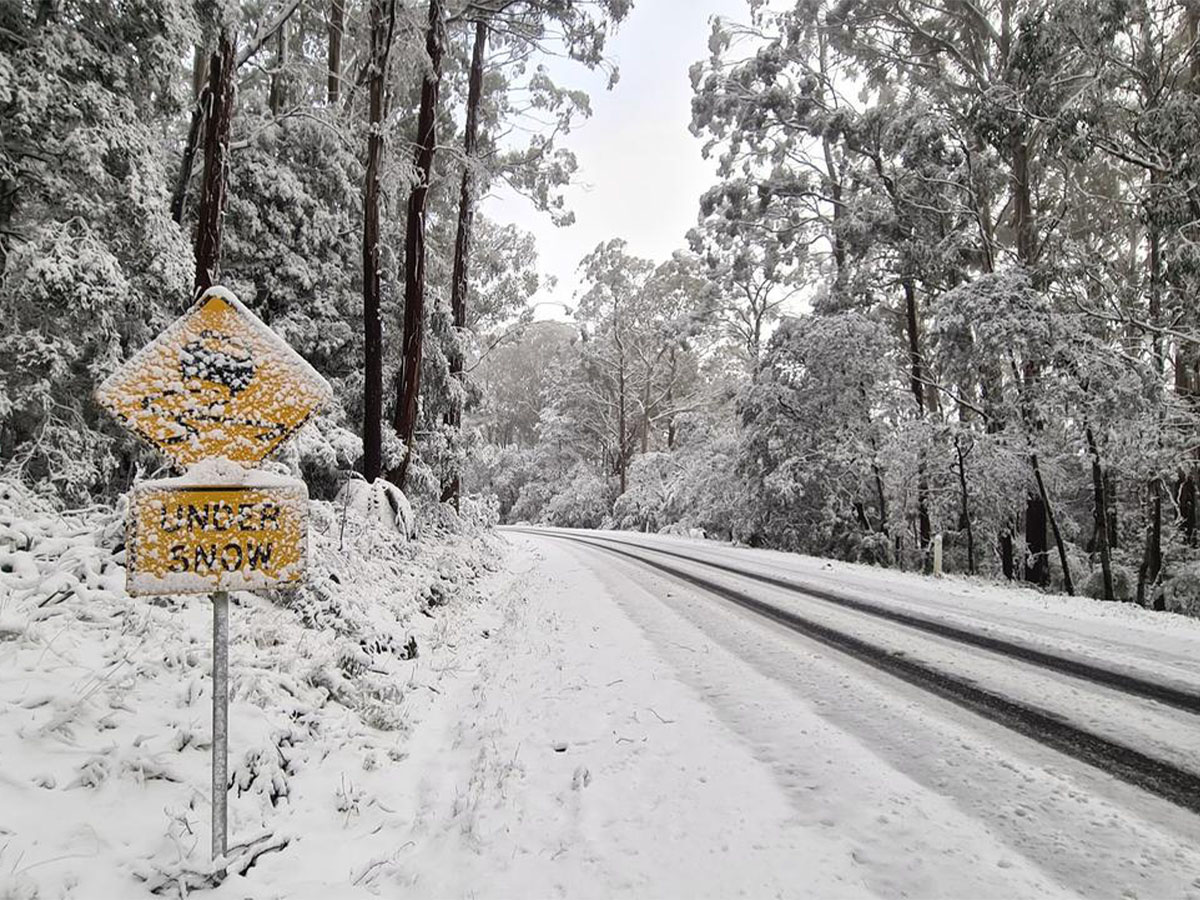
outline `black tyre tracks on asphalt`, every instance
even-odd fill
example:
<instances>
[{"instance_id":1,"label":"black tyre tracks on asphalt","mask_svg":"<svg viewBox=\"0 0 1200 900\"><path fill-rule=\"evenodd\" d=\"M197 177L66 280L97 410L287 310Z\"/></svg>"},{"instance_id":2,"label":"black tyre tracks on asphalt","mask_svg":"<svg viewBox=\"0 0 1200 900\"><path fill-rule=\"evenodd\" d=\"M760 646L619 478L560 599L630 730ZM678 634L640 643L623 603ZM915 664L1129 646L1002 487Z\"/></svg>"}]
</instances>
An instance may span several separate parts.
<instances>
[{"instance_id":1,"label":"black tyre tracks on asphalt","mask_svg":"<svg viewBox=\"0 0 1200 900\"><path fill-rule=\"evenodd\" d=\"M1053 712L1006 698L974 683L771 604L740 591L679 568L611 545L635 546L624 541L513 528L524 533L578 543L639 562L714 594L959 706L1186 809L1200 815L1200 775L1074 725ZM638 550L678 558L838 604L1002 654L1141 697L1167 703L1149 689L1159 686L1121 673L948 626L945 634L936 622L803 587L790 582L656 548L637 546ZM1168 687L1164 688L1189 704L1169 703L1190 712L1200 708L1200 697Z\"/></svg>"}]
</instances>

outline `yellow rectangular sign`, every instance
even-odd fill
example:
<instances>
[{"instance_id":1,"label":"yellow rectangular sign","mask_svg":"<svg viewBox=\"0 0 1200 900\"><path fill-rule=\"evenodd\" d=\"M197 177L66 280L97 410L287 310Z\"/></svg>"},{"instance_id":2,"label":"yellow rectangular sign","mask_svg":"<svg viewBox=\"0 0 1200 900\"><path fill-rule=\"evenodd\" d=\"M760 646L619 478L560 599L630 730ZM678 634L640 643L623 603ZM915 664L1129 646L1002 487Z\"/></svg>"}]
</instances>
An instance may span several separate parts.
<instances>
[{"instance_id":1,"label":"yellow rectangular sign","mask_svg":"<svg viewBox=\"0 0 1200 900\"><path fill-rule=\"evenodd\" d=\"M174 486L152 481L136 486L130 494L129 529L127 544L127 584L130 594L171 594L297 586L302 581L306 565L308 494L303 481L271 486Z\"/></svg>"}]
</instances>

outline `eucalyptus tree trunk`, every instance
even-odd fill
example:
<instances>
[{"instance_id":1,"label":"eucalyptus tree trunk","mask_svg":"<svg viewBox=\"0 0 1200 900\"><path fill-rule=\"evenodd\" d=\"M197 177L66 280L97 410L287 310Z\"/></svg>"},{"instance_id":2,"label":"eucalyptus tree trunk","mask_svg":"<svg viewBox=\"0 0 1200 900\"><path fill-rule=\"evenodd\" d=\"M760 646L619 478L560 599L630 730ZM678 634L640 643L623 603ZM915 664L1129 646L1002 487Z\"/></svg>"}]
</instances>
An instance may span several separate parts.
<instances>
[{"instance_id":1,"label":"eucalyptus tree trunk","mask_svg":"<svg viewBox=\"0 0 1200 900\"><path fill-rule=\"evenodd\" d=\"M960 528L966 531L968 562L968 573L972 575L976 574L974 538L972 523L970 515L969 494L965 468L965 457L959 437L955 436L955 447L957 459L957 470L959 478L961 507L960 516Z\"/></svg>"},{"instance_id":2,"label":"eucalyptus tree trunk","mask_svg":"<svg viewBox=\"0 0 1200 900\"><path fill-rule=\"evenodd\" d=\"M204 171L195 249L195 286L197 295L213 285L218 280L223 218L225 204L230 135L234 100L234 78L236 53L233 39L228 30L223 30L209 64L209 78L205 108Z\"/></svg>"},{"instance_id":3,"label":"eucalyptus tree trunk","mask_svg":"<svg viewBox=\"0 0 1200 900\"><path fill-rule=\"evenodd\" d=\"M405 447L401 462L387 477L403 490L411 462L418 407L424 328L426 236L425 214L436 143L436 110L440 85L444 26L441 0L430 0L426 44L429 66L422 83L415 156L417 179L410 192L407 210L405 246L405 305L403 321L402 361L395 380L396 406L392 425Z\"/></svg>"},{"instance_id":4,"label":"eucalyptus tree trunk","mask_svg":"<svg viewBox=\"0 0 1200 900\"><path fill-rule=\"evenodd\" d=\"M1144 605L1146 601L1146 584L1157 585L1162 566L1162 510L1163 482L1161 476L1156 474L1148 483L1149 503L1149 521L1146 531L1146 542L1137 587L1137 601ZM1157 329L1160 325L1162 310L1162 283L1163 279L1161 237L1159 226L1152 219L1148 227L1150 282L1149 307L1151 325ZM1161 389L1164 375L1164 358L1162 336L1155 330L1151 337L1151 347L1157 388ZM1161 174L1152 172L1150 179L1152 189L1160 182ZM1161 406L1159 412L1160 434L1164 415ZM1157 443L1162 444L1159 436Z\"/></svg>"},{"instance_id":5,"label":"eucalyptus tree trunk","mask_svg":"<svg viewBox=\"0 0 1200 900\"><path fill-rule=\"evenodd\" d=\"M910 386L916 402L918 418L923 421L926 413L924 374L919 340L917 299L915 286L909 277L903 284L906 309L906 319L910 364ZM928 506L928 476L924 450L920 450L918 458L918 509L919 549L923 571L931 571L932 562L929 552L932 536L932 529Z\"/></svg>"},{"instance_id":6,"label":"eucalyptus tree trunk","mask_svg":"<svg viewBox=\"0 0 1200 900\"><path fill-rule=\"evenodd\" d=\"M332 0L331 4L328 31L328 66L327 99L330 106L336 105L340 95L342 41L344 30L344 0Z\"/></svg>"},{"instance_id":7,"label":"eucalyptus tree trunk","mask_svg":"<svg viewBox=\"0 0 1200 900\"><path fill-rule=\"evenodd\" d=\"M1085 434L1091 459L1091 469L1093 486L1094 508L1095 546L1100 556L1103 581L1103 598L1106 602L1115 600L1112 575L1111 554L1107 516L1106 484L1097 444L1091 427L1089 423L1085 427Z\"/></svg>"},{"instance_id":8,"label":"eucalyptus tree trunk","mask_svg":"<svg viewBox=\"0 0 1200 900\"><path fill-rule=\"evenodd\" d=\"M285 72L288 61L288 46L287 23L282 23L276 34L276 59L274 69L271 74L268 98L268 105L273 116L278 116L284 106L286 95L286 79Z\"/></svg>"},{"instance_id":9,"label":"eucalyptus tree trunk","mask_svg":"<svg viewBox=\"0 0 1200 900\"><path fill-rule=\"evenodd\" d=\"M451 351L449 363L450 379L458 385L445 420L456 438L461 430L464 356L461 344L467 318L468 270L475 208L475 179L473 171L477 149L479 108L482 94L483 67L488 31L486 21L481 18L476 23L469 78L463 149L464 165L460 183L460 194L451 289L451 303L453 323L458 339ZM457 511L461 488L461 473L457 467L443 487L442 501L452 500Z\"/></svg>"},{"instance_id":10,"label":"eucalyptus tree trunk","mask_svg":"<svg viewBox=\"0 0 1200 900\"><path fill-rule=\"evenodd\" d=\"M388 40L391 22L395 14L395 0L370 0L370 35L368 88L368 142L364 192L363 261L364 371L363 476L370 483L382 473L382 428L383 404L381 296L379 184L383 149L382 128L385 78L389 51Z\"/></svg>"}]
</instances>

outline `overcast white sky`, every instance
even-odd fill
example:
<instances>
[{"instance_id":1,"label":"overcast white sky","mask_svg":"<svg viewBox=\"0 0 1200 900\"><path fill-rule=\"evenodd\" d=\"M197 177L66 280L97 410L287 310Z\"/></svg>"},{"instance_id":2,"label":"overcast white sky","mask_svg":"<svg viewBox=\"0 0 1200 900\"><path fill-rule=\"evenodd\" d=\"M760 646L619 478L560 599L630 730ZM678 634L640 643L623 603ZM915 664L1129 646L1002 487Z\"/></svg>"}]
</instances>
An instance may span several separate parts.
<instances>
[{"instance_id":1,"label":"overcast white sky","mask_svg":"<svg viewBox=\"0 0 1200 900\"><path fill-rule=\"evenodd\" d=\"M749 17L745 0L636 0L632 12L608 44L607 53L620 68L620 80L611 92L604 90L606 77L577 65L551 67L555 77L567 85L588 90L594 113L562 141L575 153L579 164L576 182L567 192L567 204L576 214L576 223L559 229L521 197L501 188L483 202L483 213L499 223L512 222L537 236L540 271L559 279L554 291L543 290L534 300L573 304L579 260L601 242L618 236L627 240L631 253L661 261L685 244L685 233L696 221L698 196L714 182L714 163L701 159L701 141L690 134L690 65L708 56L709 18L715 14L743 22ZM537 309L538 317L563 317L562 310L544 305Z\"/></svg>"}]
</instances>

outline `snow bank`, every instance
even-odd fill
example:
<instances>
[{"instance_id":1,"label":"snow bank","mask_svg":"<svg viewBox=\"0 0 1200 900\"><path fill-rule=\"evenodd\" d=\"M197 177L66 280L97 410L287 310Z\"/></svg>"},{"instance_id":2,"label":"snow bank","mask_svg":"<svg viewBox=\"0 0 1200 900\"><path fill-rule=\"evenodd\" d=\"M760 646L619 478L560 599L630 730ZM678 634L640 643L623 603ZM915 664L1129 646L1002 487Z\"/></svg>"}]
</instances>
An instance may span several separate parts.
<instances>
[{"instance_id":1,"label":"snow bank","mask_svg":"<svg viewBox=\"0 0 1200 900\"><path fill-rule=\"evenodd\" d=\"M0 898L179 896L215 881L208 871L211 609L204 596L133 598L125 592L124 508L59 514L15 484L0 484L0 808ZM238 896L304 896L304 885L330 884L338 897L368 896L369 877L354 878L383 847L398 845L388 828L406 821L389 802L389 762L405 757L408 730L425 709L451 626L451 616L435 607L474 601L474 582L495 556L495 540L486 529L469 525L429 528L418 542L376 527L345 505L315 502L310 507L310 565L307 584L294 592L232 594L230 666L230 841L233 873L225 885ZM269 888L235 875L263 852L276 855L290 882L272 879Z\"/></svg>"}]
</instances>

